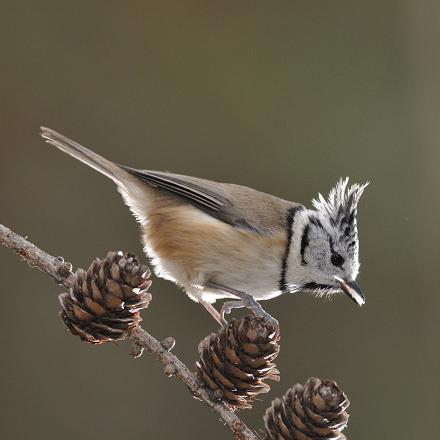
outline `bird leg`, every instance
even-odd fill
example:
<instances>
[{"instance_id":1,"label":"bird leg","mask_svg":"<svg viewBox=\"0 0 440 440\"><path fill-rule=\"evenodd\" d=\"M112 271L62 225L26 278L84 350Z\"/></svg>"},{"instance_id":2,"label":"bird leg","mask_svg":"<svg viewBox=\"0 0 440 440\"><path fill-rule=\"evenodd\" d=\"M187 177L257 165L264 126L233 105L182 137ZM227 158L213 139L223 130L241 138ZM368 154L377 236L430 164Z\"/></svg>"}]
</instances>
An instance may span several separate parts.
<instances>
[{"instance_id":1,"label":"bird leg","mask_svg":"<svg viewBox=\"0 0 440 440\"><path fill-rule=\"evenodd\" d=\"M220 325L221 326L223 326L226 322L224 318L224 315L218 312L212 304L201 299L198 301L208 312Z\"/></svg>"},{"instance_id":2,"label":"bird leg","mask_svg":"<svg viewBox=\"0 0 440 440\"><path fill-rule=\"evenodd\" d=\"M210 280L206 285L207 288L218 290L227 293L234 295L240 301L237 301L241 304L236 306L242 307L246 307L252 311L256 316L263 318L267 318L269 317L273 319L261 306L254 298L253 296L246 293L217 283ZM230 304L226 306L226 310L230 309L231 305Z\"/></svg>"}]
</instances>

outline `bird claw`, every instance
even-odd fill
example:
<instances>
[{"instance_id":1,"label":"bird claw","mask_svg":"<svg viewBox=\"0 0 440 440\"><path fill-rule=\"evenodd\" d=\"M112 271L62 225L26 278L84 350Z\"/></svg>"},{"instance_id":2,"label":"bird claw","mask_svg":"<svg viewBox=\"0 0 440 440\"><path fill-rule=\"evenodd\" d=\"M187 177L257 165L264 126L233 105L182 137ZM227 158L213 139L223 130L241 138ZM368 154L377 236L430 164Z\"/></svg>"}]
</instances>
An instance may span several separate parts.
<instances>
[{"instance_id":1,"label":"bird claw","mask_svg":"<svg viewBox=\"0 0 440 440\"><path fill-rule=\"evenodd\" d=\"M222 305L220 313L222 321L226 324L227 322L225 318L225 315L230 314L233 309L245 307L243 301L227 301Z\"/></svg>"},{"instance_id":2,"label":"bird claw","mask_svg":"<svg viewBox=\"0 0 440 440\"><path fill-rule=\"evenodd\" d=\"M275 321L273 317L263 309L261 305L257 302L253 296L241 291L231 288L222 285L214 282L209 282L207 285L208 288L212 288L220 291L229 293L237 297L237 301L228 301L224 303L219 314L219 317L222 322L220 323L226 325L225 314L228 314L235 308L245 307L251 310L253 314L257 317L267 320L271 321Z\"/></svg>"},{"instance_id":3,"label":"bird claw","mask_svg":"<svg viewBox=\"0 0 440 440\"><path fill-rule=\"evenodd\" d=\"M250 295L246 294L245 293L246 297L242 297L241 301L239 302L242 302L244 307L250 309L253 314L253 315L266 321L269 321L275 324L278 322L269 314L269 313L265 311L258 301L256 301L254 297Z\"/></svg>"},{"instance_id":4,"label":"bird claw","mask_svg":"<svg viewBox=\"0 0 440 440\"><path fill-rule=\"evenodd\" d=\"M224 316L230 314L233 309L242 308L246 307L256 316L262 318L266 318L270 316L262 307L253 297L249 295L248 298L244 298L240 300L234 301L228 301L223 304L220 313L221 318L225 325L227 322Z\"/></svg>"}]
</instances>

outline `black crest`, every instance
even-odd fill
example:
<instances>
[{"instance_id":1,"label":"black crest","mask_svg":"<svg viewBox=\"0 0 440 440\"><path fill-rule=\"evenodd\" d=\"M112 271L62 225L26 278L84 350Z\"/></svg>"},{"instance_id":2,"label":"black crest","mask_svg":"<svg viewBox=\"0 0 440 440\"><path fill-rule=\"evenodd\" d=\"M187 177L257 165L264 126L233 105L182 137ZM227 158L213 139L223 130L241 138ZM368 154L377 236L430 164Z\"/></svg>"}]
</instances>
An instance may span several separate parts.
<instances>
[{"instance_id":1,"label":"black crest","mask_svg":"<svg viewBox=\"0 0 440 440\"><path fill-rule=\"evenodd\" d=\"M354 184L348 187L348 178L343 179L341 178L330 192L327 201L320 193L317 199L313 199L312 203L316 210L323 213L327 216L332 227L340 232L340 241L346 243L348 248L357 246L357 227L356 222L357 206L360 198L364 190L368 184L368 182L362 185Z\"/></svg>"}]
</instances>

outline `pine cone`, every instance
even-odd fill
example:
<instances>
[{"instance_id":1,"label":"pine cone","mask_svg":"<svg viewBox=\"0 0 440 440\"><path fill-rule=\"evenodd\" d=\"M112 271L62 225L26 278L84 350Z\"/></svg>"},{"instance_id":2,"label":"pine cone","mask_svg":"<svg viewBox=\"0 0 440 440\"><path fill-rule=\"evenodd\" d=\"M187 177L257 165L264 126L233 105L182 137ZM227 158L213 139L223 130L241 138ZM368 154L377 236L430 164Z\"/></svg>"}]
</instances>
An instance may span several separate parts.
<instances>
[{"instance_id":1,"label":"pine cone","mask_svg":"<svg viewBox=\"0 0 440 440\"><path fill-rule=\"evenodd\" d=\"M231 321L220 329L218 333L213 333L202 341L199 346L200 361L196 363L198 376L220 400L234 408L252 408L251 403L258 394L268 392L271 387L263 381L268 379L279 380L279 373L273 361L279 353L279 330L278 323L254 316L245 316L240 319Z\"/></svg>"},{"instance_id":2,"label":"pine cone","mask_svg":"<svg viewBox=\"0 0 440 440\"><path fill-rule=\"evenodd\" d=\"M87 271L79 268L75 274L74 284L69 293L59 294L59 300L63 309L60 313L61 318L72 333L79 336L84 341L96 344L124 339L129 331L141 321L140 310L147 307L151 299L151 294L147 292L151 282L148 278L151 274L148 267L139 263L136 257L131 254L124 255L120 252L109 252L105 260L95 259Z\"/></svg>"},{"instance_id":3,"label":"pine cone","mask_svg":"<svg viewBox=\"0 0 440 440\"><path fill-rule=\"evenodd\" d=\"M264 417L267 439L274 440L312 440L325 439L342 440L347 438L340 432L346 427L349 415L345 411L350 403L345 394L334 381L315 378L309 378L304 386L297 384L286 392L282 399L276 398L267 410Z\"/></svg>"}]
</instances>

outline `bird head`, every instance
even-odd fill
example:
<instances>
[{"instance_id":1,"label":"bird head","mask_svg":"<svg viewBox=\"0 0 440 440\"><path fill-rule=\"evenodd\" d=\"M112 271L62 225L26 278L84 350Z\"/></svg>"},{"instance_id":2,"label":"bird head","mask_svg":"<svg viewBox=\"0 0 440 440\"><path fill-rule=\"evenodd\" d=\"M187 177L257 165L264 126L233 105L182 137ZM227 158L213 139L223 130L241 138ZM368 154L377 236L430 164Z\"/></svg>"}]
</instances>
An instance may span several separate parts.
<instances>
[{"instance_id":1,"label":"bird head","mask_svg":"<svg viewBox=\"0 0 440 440\"><path fill-rule=\"evenodd\" d=\"M363 305L365 301L364 296L356 281L359 270L359 245L356 219L357 207L360 197L368 183L362 185L354 184L348 187L348 178L339 180L335 187L331 190L326 200L320 193L317 199L312 200L314 210L304 210L296 226L294 225L294 233L296 237L296 261L295 280L292 284L294 290L302 290L311 291L321 295L342 292L359 305Z\"/></svg>"}]
</instances>

